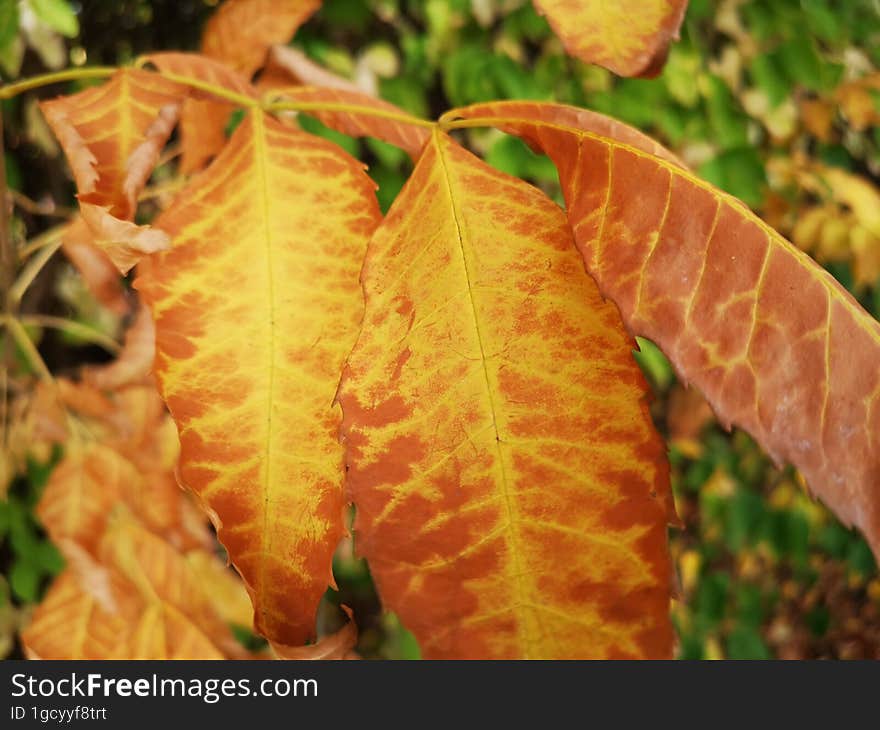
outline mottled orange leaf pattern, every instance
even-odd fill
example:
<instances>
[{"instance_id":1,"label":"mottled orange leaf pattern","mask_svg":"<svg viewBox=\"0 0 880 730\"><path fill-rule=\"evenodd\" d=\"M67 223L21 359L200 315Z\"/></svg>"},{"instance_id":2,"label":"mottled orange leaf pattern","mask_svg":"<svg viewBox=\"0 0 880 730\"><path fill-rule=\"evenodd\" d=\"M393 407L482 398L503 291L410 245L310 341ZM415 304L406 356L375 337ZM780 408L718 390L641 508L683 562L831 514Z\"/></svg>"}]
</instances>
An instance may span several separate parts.
<instances>
[{"instance_id":1,"label":"mottled orange leaf pattern","mask_svg":"<svg viewBox=\"0 0 880 730\"><path fill-rule=\"evenodd\" d=\"M678 37L678 33L687 5L687 0L616 0L609 2L602 0L533 0L535 7L544 14L569 53L587 62L601 65L622 76L654 75L659 72L666 58L670 42Z\"/></svg>"},{"instance_id":2,"label":"mottled orange leaf pattern","mask_svg":"<svg viewBox=\"0 0 880 730\"><path fill-rule=\"evenodd\" d=\"M204 54L220 61L249 77L263 65L269 48L274 44L287 42L301 24L318 9L322 0L226 0L208 21L202 39L201 49Z\"/></svg>"},{"instance_id":3,"label":"mottled orange leaf pattern","mask_svg":"<svg viewBox=\"0 0 880 730\"><path fill-rule=\"evenodd\" d=\"M880 548L880 325L821 267L757 218L739 201L656 156L621 141L557 123L554 111L546 121L543 106L535 105L520 118L505 114L504 104L458 110L455 116L472 117L484 114L549 154L559 169L575 239L588 268L604 295L615 301L630 331L654 340L670 358L682 377L700 387L723 423L737 425L751 433L776 460L792 463L802 472L812 490L846 523L858 526L878 555Z\"/></svg>"},{"instance_id":4,"label":"mottled orange leaf pattern","mask_svg":"<svg viewBox=\"0 0 880 730\"><path fill-rule=\"evenodd\" d=\"M358 279L366 242L380 219L373 184L357 163L332 144L284 126L259 112L250 112L217 159L184 190L157 223L173 237L173 248L151 260L137 284L153 309L157 335L156 373L164 396L181 433L181 481L197 493L217 524L220 538L252 594L257 630L275 642L291 645L302 643L313 633L316 606L331 578L331 555L343 531L342 448L338 441L340 414L333 402L344 358L355 340L363 306Z\"/></svg>"},{"instance_id":5,"label":"mottled orange leaf pattern","mask_svg":"<svg viewBox=\"0 0 880 730\"><path fill-rule=\"evenodd\" d=\"M613 306L604 304L582 266L562 211L534 188L491 169L440 132L435 132L414 172L370 244L363 273L367 312L340 391L348 450L350 490L357 507L356 545L369 562L382 599L415 634L426 658L665 657L672 652L672 632L668 616L670 572L666 550L666 524L672 510L662 443L653 429L644 400L648 389L631 355L632 345Z\"/></svg>"}]
</instances>

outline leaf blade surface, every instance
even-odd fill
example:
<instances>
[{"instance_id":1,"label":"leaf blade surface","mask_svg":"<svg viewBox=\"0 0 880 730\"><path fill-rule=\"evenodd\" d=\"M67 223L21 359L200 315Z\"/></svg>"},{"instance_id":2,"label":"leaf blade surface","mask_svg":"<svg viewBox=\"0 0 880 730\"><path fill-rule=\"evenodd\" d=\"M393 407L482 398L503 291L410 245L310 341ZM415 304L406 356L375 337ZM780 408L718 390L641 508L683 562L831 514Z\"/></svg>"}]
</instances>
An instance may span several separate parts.
<instances>
[{"instance_id":1,"label":"leaf blade surface","mask_svg":"<svg viewBox=\"0 0 880 730\"><path fill-rule=\"evenodd\" d=\"M356 540L369 562L383 600L416 635L427 658L667 656L671 653L666 525L671 506L662 444L651 426L645 404L646 386L632 358L631 346L613 308L603 304L581 265L561 210L534 188L491 169L438 132L427 145L413 175L371 242L363 272L367 306L364 325L340 389L348 451L350 493L357 507Z\"/></svg>"}]
</instances>

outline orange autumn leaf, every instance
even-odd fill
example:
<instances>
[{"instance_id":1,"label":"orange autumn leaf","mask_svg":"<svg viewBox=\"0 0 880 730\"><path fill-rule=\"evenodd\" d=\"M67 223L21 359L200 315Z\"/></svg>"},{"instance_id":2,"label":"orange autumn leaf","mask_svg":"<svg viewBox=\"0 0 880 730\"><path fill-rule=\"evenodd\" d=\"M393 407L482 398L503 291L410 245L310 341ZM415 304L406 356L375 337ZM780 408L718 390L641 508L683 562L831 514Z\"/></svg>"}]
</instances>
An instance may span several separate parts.
<instances>
[{"instance_id":1,"label":"orange autumn leaf","mask_svg":"<svg viewBox=\"0 0 880 730\"><path fill-rule=\"evenodd\" d=\"M193 571L185 555L159 536L146 529L135 520L124 517L115 521L104 533L100 547L100 562L135 588L145 606L154 608L155 614L150 620L167 621L191 634L196 631L226 656L244 652L236 643L230 629L205 591L212 585L200 582L200 574Z\"/></svg>"},{"instance_id":2,"label":"orange autumn leaf","mask_svg":"<svg viewBox=\"0 0 880 730\"><path fill-rule=\"evenodd\" d=\"M97 442L82 445L70 444L64 458L53 470L37 507L36 513L53 542L63 547L65 541L71 541L92 552L96 549L109 514L120 499L123 488L135 484L142 489L140 474L118 452Z\"/></svg>"},{"instance_id":3,"label":"orange autumn leaf","mask_svg":"<svg viewBox=\"0 0 880 730\"><path fill-rule=\"evenodd\" d=\"M331 557L343 530L342 449L337 437L341 416L333 401L343 361L355 339L363 307L358 278L367 240L380 218L373 185L360 165L332 144L286 127L254 110L241 123L218 158L184 190L157 223L173 237L173 249L151 259L136 284L153 310L157 336L156 374L164 397L179 427L181 443L180 477L210 512L231 559L247 586L255 606L255 627L269 639L287 645L302 643L313 633L316 607L331 578Z\"/></svg>"},{"instance_id":4,"label":"orange autumn leaf","mask_svg":"<svg viewBox=\"0 0 880 730\"><path fill-rule=\"evenodd\" d=\"M152 173L161 152L177 121L186 88L156 74L136 69L120 69L103 85L87 89L76 94L40 103L44 116L64 149L76 182L82 217L93 235L93 243L103 250L123 275L145 254L160 250L168 244L161 231L132 223L137 207L137 198Z\"/></svg>"},{"instance_id":5,"label":"orange autumn leaf","mask_svg":"<svg viewBox=\"0 0 880 730\"><path fill-rule=\"evenodd\" d=\"M687 7L687 0L619 0L613 3L600 0L533 0L536 9L546 17L568 52L584 61L601 65L621 76L653 76L658 74L666 60L669 44L676 39Z\"/></svg>"},{"instance_id":6,"label":"orange autumn leaf","mask_svg":"<svg viewBox=\"0 0 880 730\"><path fill-rule=\"evenodd\" d=\"M743 203L651 153L589 130L557 124L553 105L529 105L508 116L506 103L476 105L448 115L488 119L546 152L558 167L576 242L602 293L617 304L630 331L655 341L668 356L683 379L698 385L725 426L736 425L750 432L777 461L796 465L813 491L846 523L860 528L876 554L880 554L880 500L877 495L880 464L880 326L834 278L750 212Z\"/></svg>"},{"instance_id":7,"label":"orange autumn leaf","mask_svg":"<svg viewBox=\"0 0 880 730\"><path fill-rule=\"evenodd\" d=\"M31 659L62 659L66 660L83 659L123 659L130 658L125 638L129 631L130 617L107 606L82 586L75 570L67 569L56 578L43 600L37 607L28 625L21 634L21 640L27 657Z\"/></svg>"},{"instance_id":8,"label":"orange autumn leaf","mask_svg":"<svg viewBox=\"0 0 880 730\"><path fill-rule=\"evenodd\" d=\"M218 99L205 90L195 88L192 97L184 100L180 123L181 152L181 173L189 174L200 169L222 149L226 142L225 130L235 106L231 102ZM217 60L193 53L166 52L151 54L145 58L163 73L194 80L232 92L244 97L256 98L256 90L245 76Z\"/></svg>"},{"instance_id":9,"label":"orange autumn leaf","mask_svg":"<svg viewBox=\"0 0 880 730\"><path fill-rule=\"evenodd\" d=\"M88 659L222 659L228 657L201 628L173 606L164 602L157 596L146 596L119 574L96 564L88 569L102 574L104 590L97 591L80 569L69 568L56 578L43 601L36 608L29 624L20 635L27 658L57 660ZM241 653L233 647L233 659Z\"/></svg>"},{"instance_id":10,"label":"orange autumn leaf","mask_svg":"<svg viewBox=\"0 0 880 730\"><path fill-rule=\"evenodd\" d=\"M160 153L176 122L181 100L186 93L185 88L156 74L136 69L119 69L106 84L39 104L47 121L64 149L76 182L80 201L107 208L110 215L121 220L133 220L137 204L137 198L153 170Z\"/></svg>"},{"instance_id":11,"label":"orange autumn leaf","mask_svg":"<svg viewBox=\"0 0 880 730\"><path fill-rule=\"evenodd\" d=\"M214 555L204 550L192 550L185 555L189 570L193 575L217 613L226 623L248 628L252 625L253 609L249 597L240 579L233 569L227 566Z\"/></svg>"},{"instance_id":12,"label":"orange autumn leaf","mask_svg":"<svg viewBox=\"0 0 880 730\"><path fill-rule=\"evenodd\" d=\"M364 325L340 387L357 545L369 564L382 600L416 636L426 658L475 658L669 657L673 646L669 617L670 567L666 552L666 526L673 512L662 443L651 423L646 406L647 386L631 355L632 345L613 306L604 303L582 266L562 211L538 190L494 170L436 131L411 177L371 241L363 272L366 302Z\"/></svg>"},{"instance_id":13,"label":"orange autumn leaf","mask_svg":"<svg viewBox=\"0 0 880 730\"><path fill-rule=\"evenodd\" d=\"M218 60L249 77L263 65L269 48L277 43L286 43L300 26L320 7L321 0L226 0L207 22L202 39L201 50L206 56Z\"/></svg>"},{"instance_id":14,"label":"orange autumn leaf","mask_svg":"<svg viewBox=\"0 0 880 730\"><path fill-rule=\"evenodd\" d=\"M538 116L548 126L583 129L602 136L608 137L657 157L682 168L688 167L678 157L638 129L606 115L589 110L567 105L526 101L502 101L474 105L446 112L440 120L453 120L458 117L465 119L478 118L483 122L515 134L517 121ZM540 145L535 148L541 152Z\"/></svg>"}]
</instances>

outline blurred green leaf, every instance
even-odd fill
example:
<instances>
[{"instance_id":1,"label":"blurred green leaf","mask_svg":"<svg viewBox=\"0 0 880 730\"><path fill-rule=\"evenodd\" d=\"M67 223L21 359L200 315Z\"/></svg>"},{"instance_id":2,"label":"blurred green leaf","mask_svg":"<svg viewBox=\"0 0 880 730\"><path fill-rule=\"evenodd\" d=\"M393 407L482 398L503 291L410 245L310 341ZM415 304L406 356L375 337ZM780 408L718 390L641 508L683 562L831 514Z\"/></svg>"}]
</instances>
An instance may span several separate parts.
<instances>
[{"instance_id":1,"label":"blurred green leaf","mask_svg":"<svg viewBox=\"0 0 880 730\"><path fill-rule=\"evenodd\" d=\"M758 629L754 626L741 624L734 627L727 638L726 645L727 658L734 660L771 659L771 654Z\"/></svg>"},{"instance_id":2,"label":"blurred green leaf","mask_svg":"<svg viewBox=\"0 0 880 730\"><path fill-rule=\"evenodd\" d=\"M35 603L39 597L39 591L40 575L35 567L28 560L18 559L13 563L9 573L9 584L13 595L19 602L26 603Z\"/></svg>"},{"instance_id":3,"label":"blurred green leaf","mask_svg":"<svg viewBox=\"0 0 880 730\"><path fill-rule=\"evenodd\" d=\"M761 158L753 146L727 150L700 166L699 174L710 182L737 197L749 205L756 208L760 206L764 197L763 193L766 182L766 174Z\"/></svg>"},{"instance_id":4,"label":"blurred green leaf","mask_svg":"<svg viewBox=\"0 0 880 730\"><path fill-rule=\"evenodd\" d=\"M73 38L79 35L79 22L76 14L70 3L65 0L28 0L37 17L52 29L69 38Z\"/></svg>"},{"instance_id":5,"label":"blurred green leaf","mask_svg":"<svg viewBox=\"0 0 880 730\"><path fill-rule=\"evenodd\" d=\"M651 382L657 390L666 391L674 381L674 372L670 363L663 353L653 342L641 337L635 337L639 349L633 351L634 357L645 375Z\"/></svg>"},{"instance_id":6,"label":"blurred green leaf","mask_svg":"<svg viewBox=\"0 0 880 730\"><path fill-rule=\"evenodd\" d=\"M20 19L19 12L18 0L0 0L0 51L5 51L17 36L19 28L19 23Z\"/></svg>"}]
</instances>

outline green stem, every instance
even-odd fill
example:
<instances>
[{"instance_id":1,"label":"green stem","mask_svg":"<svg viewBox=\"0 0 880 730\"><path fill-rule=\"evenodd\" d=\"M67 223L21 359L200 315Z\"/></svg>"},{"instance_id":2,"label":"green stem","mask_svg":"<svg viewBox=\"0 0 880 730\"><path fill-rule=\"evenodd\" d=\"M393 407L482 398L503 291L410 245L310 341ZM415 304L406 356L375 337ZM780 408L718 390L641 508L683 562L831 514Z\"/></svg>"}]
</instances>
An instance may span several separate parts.
<instances>
[{"instance_id":1,"label":"green stem","mask_svg":"<svg viewBox=\"0 0 880 730\"><path fill-rule=\"evenodd\" d=\"M39 234L28 241L20 250L18 256L19 260L23 261L37 251L55 243L67 227L67 223L53 227Z\"/></svg>"},{"instance_id":2,"label":"green stem","mask_svg":"<svg viewBox=\"0 0 880 730\"><path fill-rule=\"evenodd\" d=\"M25 292L46 264L54 254L62 245L61 237L41 249L27 264L9 291L9 297L10 305L15 309L21 300Z\"/></svg>"},{"instance_id":3,"label":"green stem","mask_svg":"<svg viewBox=\"0 0 880 730\"><path fill-rule=\"evenodd\" d=\"M267 112L280 111L298 111L305 112L314 111L339 112L359 115L372 116L391 120L402 124L432 128L436 126L436 122L373 107L342 103L308 102L268 102L261 105L262 109Z\"/></svg>"},{"instance_id":4,"label":"green stem","mask_svg":"<svg viewBox=\"0 0 880 730\"><path fill-rule=\"evenodd\" d=\"M155 73L167 79L175 82L204 92L242 107L259 107L260 103L256 99L201 80L160 70Z\"/></svg>"},{"instance_id":5,"label":"green stem","mask_svg":"<svg viewBox=\"0 0 880 730\"><path fill-rule=\"evenodd\" d=\"M6 330L16 342L27 360L30 366L44 382L55 382L49 370L38 351L36 347L19 321L13 317L6 315L2 321L5 326Z\"/></svg>"},{"instance_id":6,"label":"green stem","mask_svg":"<svg viewBox=\"0 0 880 730\"><path fill-rule=\"evenodd\" d=\"M29 90L51 84L74 80L109 77L119 69L115 67L85 67L87 68L66 69L61 71L40 75L11 84L0 87L0 99L8 99Z\"/></svg>"},{"instance_id":7,"label":"green stem","mask_svg":"<svg viewBox=\"0 0 880 730\"><path fill-rule=\"evenodd\" d=\"M510 122L510 119L498 118L480 118L452 120L446 119L444 114L438 121L439 126L444 130L457 129L487 127L495 127L506 122Z\"/></svg>"}]
</instances>

